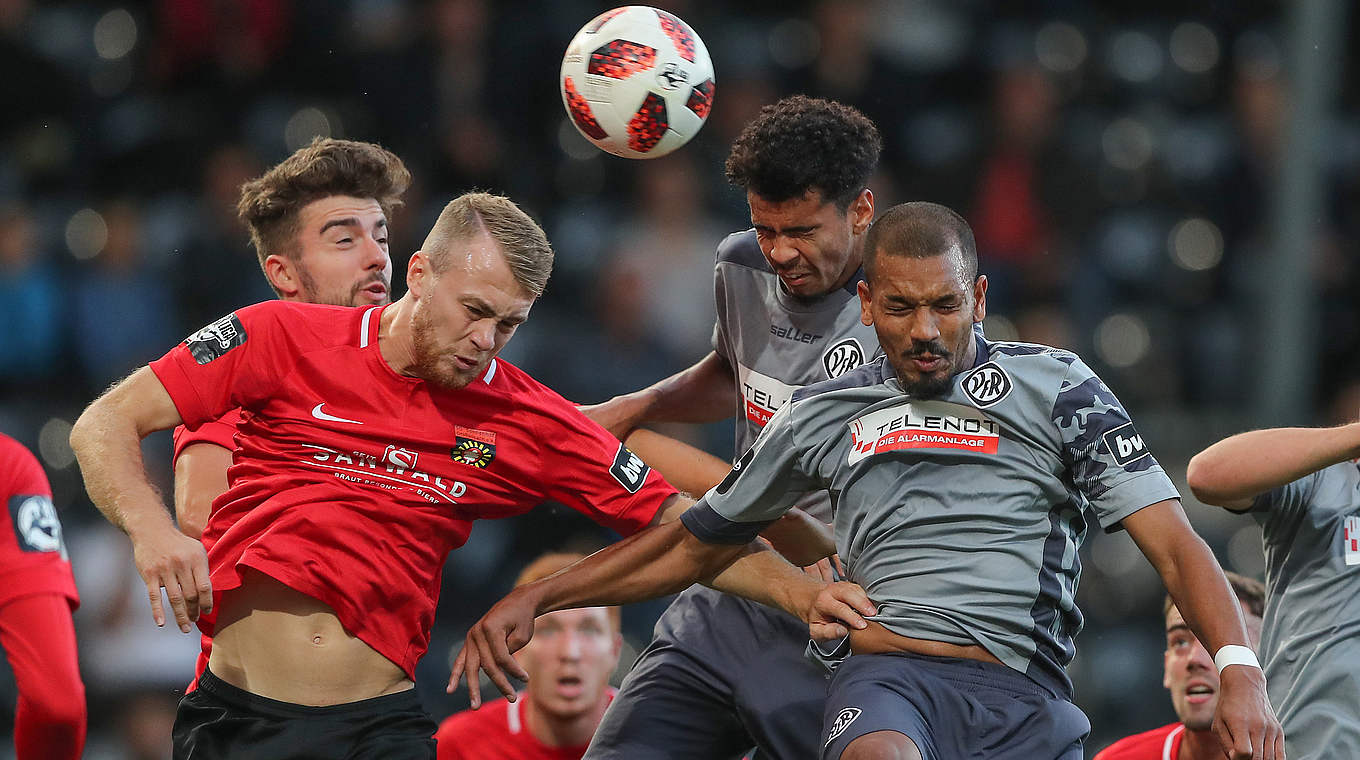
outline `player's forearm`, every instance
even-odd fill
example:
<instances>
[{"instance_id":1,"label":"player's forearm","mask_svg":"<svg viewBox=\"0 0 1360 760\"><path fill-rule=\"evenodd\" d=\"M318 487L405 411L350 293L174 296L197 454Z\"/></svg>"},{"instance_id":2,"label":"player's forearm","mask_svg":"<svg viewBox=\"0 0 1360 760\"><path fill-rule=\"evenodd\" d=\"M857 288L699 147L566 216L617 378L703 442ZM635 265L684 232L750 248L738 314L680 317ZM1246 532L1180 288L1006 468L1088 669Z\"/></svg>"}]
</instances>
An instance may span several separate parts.
<instances>
[{"instance_id":1,"label":"player's forearm","mask_svg":"<svg viewBox=\"0 0 1360 760\"><path fill-rule=\"evenodd\" d=\"M777 551L790 562L800 567L810 565L836 552L834 533L831 527L798 508L794 508L761 532L761 537L769 541Z\"/></svg>"},{"instance_id":2,"label":"player's forearm","mask_svg":"<svg viewBox=\"0 0 1360 760\"><path fill-rule=\"evenodd\" d=\"M675 487L696 497L701 496L722 480L731 469L730 464L704 451L683 442L646 429L636 429L624 439L626 446L650 466L659 472Z\"/></svg>"},{"instance_id":3,"label":"player's forearm","mask_svg":"<svg viewBox=\"0 0 1360 760\"><path fill-rule=\"evenodd\" d=\"M805 619L813 600L824 585L801 571L774 551L754 541L742 549L734 561L705 583L708 587L745 598L789 613L800 619Z\"/></svg>"},{"instance_id":4,"label":"player's forearm","mask_svg":"<svg viewBox=\"0 0 1360 760\"><path fill-rule=\"evenodd\" d=\"M743 550L742 546L710 545L699 542L678 519L645 529L586 558L564 571L537 582L521 587L515 591L532 595L536 614L577 607L621 605L651 599L680 591L698 581L715 575Z\"/></svg>"},{"instance_id":5,"label":"player's forearm","mask_svg":"<svg viewBox=\"0 0 1360 760\"><path fill-rule=\"evenodd\" d=\"M174 467L174 501L176 518L180 531L193 538L200 538L211 511L211 503L228 488L226 472L232 461L232 452L216 444L205 442L197 442L189 445L180 453Z\"/></svg>"},{"instance_id":6,"label":"player's forearm","mask_svg":"<svg viewBox=\"0 0 1360 760\"><path fill-rule=\"evenodd\" d=\"M94 504L109 521L129 535L171 525L170 517L158 494L147 478L140 445L141 438L135 424L104 397L90 405L75 423L70 436L70 444L79 464L87 493Z\"/></svg>"},{"instance_id":7,"label":"player's forearm","mask_svg":"<svg viewBox=\"0 0 1360 760\"><path fill-rule=\"evenodd\" d=\"M1191 459L1187 471L1187 479L1192 492L1203 502L1217 505L1249 499L1333 464L1360 457L1360 422L1332 428L1282 428L1252 431L1236 435L1214 444Z\"/></svg>"},{"instance_id":8,"label":"player's forearm","mask_svg":"<svg viewBox=\"0 0 1360 760\"><path fill-rule=\"evenodd\" d=\"M1161 577L1165 586L1191 629L1210 652L1229 644L1248 646L1247 632L1236 597L1211 550L1191 527L1177 501L1170 500L1149 507L1125 519L1124 526Z\"/></svg>"},{"instance_id":9,"label":"player's forearm","mask_svg":"<svg viewBox=\"0 0 1360 760\"><path fill-rule=\"evenodd\" d=\"M715 352L710 352L706 357L690 367L647 388L630 395L636 399L640 409L638 423L653 422L707 423L722 420L732 416L735 407L733 397L735 381L731 368L725 360Z\"/></svg>"}]
</instances>

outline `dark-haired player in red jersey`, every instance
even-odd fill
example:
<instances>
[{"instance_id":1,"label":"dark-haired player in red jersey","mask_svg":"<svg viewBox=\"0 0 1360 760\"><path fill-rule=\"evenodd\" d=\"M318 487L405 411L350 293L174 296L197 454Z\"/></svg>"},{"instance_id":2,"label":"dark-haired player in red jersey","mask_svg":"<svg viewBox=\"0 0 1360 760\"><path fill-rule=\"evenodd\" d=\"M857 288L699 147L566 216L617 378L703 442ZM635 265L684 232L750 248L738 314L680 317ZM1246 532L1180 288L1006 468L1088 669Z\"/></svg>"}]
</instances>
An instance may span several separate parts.
<instances>
[{"instance_id":1,"label":"dark-haired player in red jersey","mask_svg":"<svg viewBox=\"0 0 1360 760\"><path fill-rule=\"evenodd\" d=\"M0 642L13 672L18 695L14 721L14 741L17 760L74 760L81 756L87 732L85 690L78 668L76 640L71 615L79 601L48 479L34 455L15 439L0 433L0 494L7 506L8 519L0 519Z\"/></svg>"},{"instance_id":2,"label":"dark-haired player in red jersey","mask_svg":"<svg viewBox=\"0 0 1360 760\"><path fill-rule=\"evenodd\" d=\"M1190 630L1184 618L1168 595L1163 604L1167 643L1164 655L1164 685L1170 692L1177 722L1119 740L1097 754L1094 760L1221 760L1223 754L1220 742L1211 729L1217 705L1220 683L1213 657ZM1249 642L1253 648L1259 647L1265 603L1265 588L1261 582L1230 572L1224 572L1241 606Z\"/></svg>"},{"instance_id":3,"label":"dark-haired player in red jersey","mask_svg":"<svg viewBox=\"0 0 1360 760\"><path fill-rule=\"evenodd\" d=\"M391 262L388 241L388 219L412 179L400 158L375 144L319 137L241 188L237 212L249 231L263 273L281 300L342 306L386 305L390 300ZM214 500L227 490L236 430L241 420L241 411L235 408L222 417L192 429L180 425L174 432L175 511L179 530L192 537L201 538ZM191 691L207 664L212 638L204 633ZM204 626L211 628L211 615Z\"/></svg>"},{"instance_id":4,"label":"dark-haired player in red jersey","mask_svg":"<svg viewBox=\"0 0 1360 760\"><path fill-rule=\"evenodd\" d=\"M175 757L434 758L433 726L412 689L414 665L426 649L444 558L467 539L473 519L520 514L546 498L560 501L625 534L679 514L690 504L616 440L563 399L496 356L525 319L550 274L552 251L541 229L508 199L474 192L449 203L407 268L408 294L390 306L355 309L274 301L246 307L209 325L90 404L70 436L93 503L130 537L157 624L164 624L163 590L181 630L209 609L218 614L208 670L181 703L174 732ZM229 489L215 505L201 544L177 531L144 474L138 440L153 430L213 420L232 408L244 409ZM714 582L742 593L789 593L814 581L755 544L748 556Z\"/></svg>"},{"instance_id":5,"label":"dark-haired player in red jersey","mask_svg":"<svg viewBox=\"0 0 1360 760\"><path fill-rule=\"evenodd\" d=\"M521 651L520 660L530 678L514 703L502 698L488 703L478 710L466 710L443 720L436 735L439 760L580 760L616 691L608 683L618 662L622 644L619 607L592 607L547 613L537 620L534 638ZM546 577L585 557L578 553L548 553L531 562L516 579L516 587Z\"/></svg>"}]
</instances>

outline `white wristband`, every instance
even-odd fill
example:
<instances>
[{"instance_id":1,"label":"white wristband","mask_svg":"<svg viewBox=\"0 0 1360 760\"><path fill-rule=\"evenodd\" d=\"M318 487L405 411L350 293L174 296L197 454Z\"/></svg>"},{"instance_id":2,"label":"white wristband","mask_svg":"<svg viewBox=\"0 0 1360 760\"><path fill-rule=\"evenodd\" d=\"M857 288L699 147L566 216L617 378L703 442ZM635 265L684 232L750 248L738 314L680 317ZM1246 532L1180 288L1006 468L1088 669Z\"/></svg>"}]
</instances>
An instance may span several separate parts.
<instances>
[{"instance_id":1,"label":"white wristband","mask_svg":"<svg viewBox=\"0 0 1360 760\"><path fill-rule=\"evenodd\" d=\"M1260 669L1260 665L1255 653L1249 647L1238 645L1225 645L1218 650L1214 657L1214 662L1220 674L1227 667L1231 665L1244 665Z\"/></svg>"}]
</instances>

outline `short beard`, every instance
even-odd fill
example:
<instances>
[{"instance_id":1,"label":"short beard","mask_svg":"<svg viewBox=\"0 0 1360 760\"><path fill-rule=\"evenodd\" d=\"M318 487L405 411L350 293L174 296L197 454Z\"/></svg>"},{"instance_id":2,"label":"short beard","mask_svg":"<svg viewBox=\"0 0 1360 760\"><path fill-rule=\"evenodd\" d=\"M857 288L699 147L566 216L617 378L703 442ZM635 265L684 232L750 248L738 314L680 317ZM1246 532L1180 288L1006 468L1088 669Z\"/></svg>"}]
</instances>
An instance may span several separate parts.
<instances>
[{"instance_id":1,"label":"short beard","mask_svg":"<svg viewBox=\"0 0 1360 760\"><path fill-rule=\"evenodd\" d=\"M465 375L456 371L446 370L440 360L440 355L433 350L436 328L426 311L418 308L412 316L412 357L416 376L439 387L449 390L457 390L467 386L476 375Z\"/></svg>"},{"instance_id":2,"label":"short beard","mask_svg":"<svg viewBox=\"0 0 1360 760\"><path fill-rule=\"evenodd\" d=\"M944 395L952 386L953 372L943 376L925 376L913 383L901 382L904 392L915 398L927 399L934 398Z\"/></svg>"}]
</instances>

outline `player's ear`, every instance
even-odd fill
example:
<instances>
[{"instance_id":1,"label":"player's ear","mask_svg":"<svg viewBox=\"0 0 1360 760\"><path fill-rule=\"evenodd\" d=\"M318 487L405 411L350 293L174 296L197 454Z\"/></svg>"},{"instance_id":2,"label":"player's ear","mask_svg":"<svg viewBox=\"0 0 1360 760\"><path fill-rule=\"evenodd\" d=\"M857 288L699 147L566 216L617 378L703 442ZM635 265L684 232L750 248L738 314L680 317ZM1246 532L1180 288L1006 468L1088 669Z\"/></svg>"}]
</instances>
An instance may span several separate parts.
<instances>
[{"instance_id":1,"label":"player's ear","mask_svg":"<svg viewBox=\"0 0 1360 760\"><path fill-rule=\"evenodd\" d=\"M283 256L276 254L272 254L265 259L263 268L266 276L271 285L282 298L293 298L301 291L302 286L301 281L297 274L294 262Z\"/></svg>"},{"instance_id":2,"label":"player's ear","mask_svg":"<svg viewBox=\"0 0 1360 760\"><path fill-rule=\"evenodd\" d=\"M974 294L975 300L973 318L974 323L982 322L985 318L986 314L986 293L988 285L988 281L986 275L978 275L974 285Z\"/></svg>"},{"instance_id":3,"label":"player's ear","mask_svg":"<svg viewBox=\"0 0 1360 760\"><path fill-rule=\"evenodd\" d=\"M406 279L408 290L415 299L419 300L428 286L433 275L428 256L424 251L416 251L408 260Z\"/></svg>"},{"instance_id":4,"label":"player's ear","mask_svg":"<svg viewBox=\"0 0 1360 760\"><path fill-rule=\"evenodd\" d=\"M871 293L867 281L861 280L857 285L857 292L860 298L861 312L861 323L868 326L873 326L873 318L871 308Z\"/></svg>"},{"instance_id":5,"label":"player's ear","mask_svg":"<svg viewBox=\"0 0 1360 760\"><path fill-rule=\"evenodd\" d=\"M874 196L870 189L864 188L852 203L849 210L854 234L865 234L872 222L874 214Z\"/></svg>"}]
</instances>

